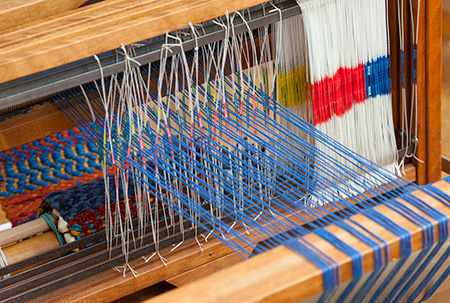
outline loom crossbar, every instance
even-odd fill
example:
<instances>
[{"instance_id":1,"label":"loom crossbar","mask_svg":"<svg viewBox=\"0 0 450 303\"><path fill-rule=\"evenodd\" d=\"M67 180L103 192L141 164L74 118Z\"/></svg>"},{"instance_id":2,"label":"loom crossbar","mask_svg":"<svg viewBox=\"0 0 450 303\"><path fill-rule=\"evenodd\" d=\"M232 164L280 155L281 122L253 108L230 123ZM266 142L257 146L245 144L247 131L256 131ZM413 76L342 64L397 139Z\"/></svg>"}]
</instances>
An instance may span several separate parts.
<instances>
[{"instance_id":1,"label":"loom crossbar","mask_svg":"<svg viewBox=\"0 0 450 303\"><path fill-rule=\"evenodd\" d=\"M78 63L72 63L68 66L44 73L45 77L41 76L30 79L22 79L10 82L0 83L0 110L21 104L31 100L41 98L47 96L100 79L100 73L96 60L84 60ZM183 51L189 51L198 46L207 45L224 38L224 30L216 25L204 25L207 34L197 38L197 42L191 38L183 42ZM142 46L137 48L137 54L142 53L133 59L143 65L160 60L161 47L165 40L156 38L156 42L152 42L155 38L148 45ZM100 56L103 68L103 74L105 77L124 71L123 59L121 57L119 62L116 62L117 56L115 52L111 52ZM280 17L278 13L264 13L262 8L259 8L251 14L251 20L247 23L251 29L255 29L265 24L269 24L278 21ZM282 16L283 20L299 14L300 10L293 0L290 0L277 4L282 11ZM247 31L247 27L243 22L238 20L234 30L237 35ZM176 48L172 51L171 55L180 53L181 48Z\"/></svg>"},{"instance_id":2,"label":"loom crossbar","mask_svg":"<svg viewBox=\"0 0 450 303\"><path fill-rule=\"evenodd\" d=\"M249 260L197 281L182 288L171 291L146 302L150 303L165 302L187 302L186 298L200 302L220 302L224 297L233 302L298 302L320 293L323 291L322 272L317 267L286 247L282 246L257 256ZM353 219L380 236L389 243L391 261L400 258L400 239L381 226L357 214ZM317 238L310 237L309 240L325 251L329 255L337 260L342 270L342 283L352 279L352 264L350 258L331 245L322 242ZM418 251L422 249L422 230L405 218L394 214L381 204L375 208L411 232L413 243L413 251ZM342 239L344 239L363 254L364 272L369 272L373 270L373 250L367 248L364 243L358 241L347 235L335 225L325 228ZM417 191L412 194L419 197L450 217L450 209L422 191ZM435 183L434 185L448 194L450 193L450 182L442 180ZM437 230L438 222L433 222Z\"/></svg>"}]
</instances>

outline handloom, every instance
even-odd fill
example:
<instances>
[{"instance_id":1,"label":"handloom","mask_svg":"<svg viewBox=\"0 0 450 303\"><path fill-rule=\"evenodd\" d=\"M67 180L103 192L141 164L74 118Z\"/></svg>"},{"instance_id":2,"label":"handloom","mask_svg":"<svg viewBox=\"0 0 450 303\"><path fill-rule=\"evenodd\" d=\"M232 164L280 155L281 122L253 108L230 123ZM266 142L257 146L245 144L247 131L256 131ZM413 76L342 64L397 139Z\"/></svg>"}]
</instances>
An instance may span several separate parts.
<instances>
[{"instance_id":1,"label":"handloom","mask_svg":"<svg viewBox=\"0 0 450 303\"><path fill-rule=\"evenodd\" d=\"M450 252L445 243L448 236L449 191L446 180L420 188L416 185L437 180L431 138L420 134L422 122L430 132L434 130L431 121L424 122L420 108L433 109L430 74L431 60L424 60L430 37L419 22L430 22L419 18L418 11L433 12L434 2L323 0L229 3L221 1L165 3L141 0L128 4L122 1L105 1L48 21L49 32L39 33L39 24L30 25L28 31L18 28L16 34L32 38L29 46L11 42L15 33L4 33L1 69L15 72L2 74L4 84L2 108L49 95L99 152L103 178L45 197L42 210L54 210L67 245L1 268L0 299L15 302L34 298L60 300L112 300L164 280L177 284L185 274L176 270L196 272L249 258L251 262L282 251L286 247L312 269L304 279L281 280L282 285L245 296L238 289L235 294L211 293L202 300L252 300L286 298L295 301L322 293L317 299L322 302L396 301L414 302L418 297L430 296L449 274L444 264ZM104 26L94 38L78 18L84 13L90 26ZM43 70L91 56L90 59L38 74ZM69 206L80 205L81 201L89 201L78 214ZM27 55L11 60L15 53L8 49L21 50ZM67 48L75 53L69 61L61 54ZM135 31L145 25L153 29L149 34ZM111 275L115 268L114 283L107 283L104 275ZM41 44L55 41L61 43L56 49ZM121 292L120 285L139 284L133 288ZM101 46L93 46L99 37L105 37ZM15 79L29 75L24 85ZM426 85L427 101L419 85ZM405 38L412 27L412 42ZM290 286L299 280L297 293ZM41 67L41 56L46 57L46 65ZM42 216L52 225L48 214ZM196 14L184 16L191 9Z\"/></svg>"}]
</instances>

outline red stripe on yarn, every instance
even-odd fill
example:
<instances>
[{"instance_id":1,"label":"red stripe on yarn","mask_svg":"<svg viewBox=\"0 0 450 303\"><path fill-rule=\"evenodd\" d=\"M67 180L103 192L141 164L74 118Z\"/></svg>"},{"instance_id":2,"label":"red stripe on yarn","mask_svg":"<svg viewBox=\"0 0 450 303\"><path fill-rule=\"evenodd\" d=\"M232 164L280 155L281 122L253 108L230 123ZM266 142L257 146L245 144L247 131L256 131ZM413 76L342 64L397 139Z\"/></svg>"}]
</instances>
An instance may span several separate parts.
<instances>
[{"instance_id":1,"label":"red stripe on yarn","mask_svg":"<svg viewBox=\"0 0 450 303\"><path fill-rule=\"evenodd\" d=\"M354 100L353 99L353 88L352 73L352 69L350 68L345 68L344 75L345 73L346 88L345 86L346 102L345 110L346 112L352 108Z\"/></svg>"},{"instance_id":2,"label":"red stripe on yarn","mask_svg":"<svg viewBox=\"0 0 450 303\"><path fill-rule=\"evenodd\" d=\"M344 99L341 88L342 86L342 81L341 77L342 73L342 69L340 69L333 77L333 89L334 109L334 113L339 116L341 116L345 113L345 109L343 101Z\"/></svg>"},{"instance_id":3,"label":"red stripe on yarn","mask_svg":"<svg viewBox=\"0 0 450 303\"><path fill-rule=\"evenodd\" d=\"M25 160L26 161L28 161L33 154L30 150L28 150L21 147L23 146L19 146L15 148L17 152L18 151L19 151L26 155ZM23 158L22 159L23 161Z\"/></svg>"},{"instance_id":4,"label":"red stripe on yarn","mask_svg":"<svg viewBox=\"0 0 450 303\"><path fill-rule=\"evenodd\" d=\"M33 144L34 141L27 143L27 147L28 149L37 151L36 157L40 157L44 151L42 148Z\"/></svg>"},{"instance_id":5,"label":"red stripe on yarn","mask_svg":"<svg viewBox=\"0 0 450 303\"><path fill-rule=\"evenodd\" d=\"M359 67L359 73L361 80L360 87L360 91L361 97L360 95L361 100L366 100L367 98L366 85L365 68L364 64L360 64Z\"/></svg>"},{"instance_id":6,"label":"red stripe on yarn","mask_svg":"<svg viewBox=\"0 0 450 303\"><path fill-rule=\"evenodd\" d=\"M327 77L324 82L325 82L325 94L326 98L324 103L325 113L325 121L326 121L330 120L333 116L333 106L334 101L332 95L333 91L332 90L332 79L328 77Z\"/></svg>"},{"instance_id":7,"label":"red stripe on yarn","mask_svg":"<svg viewBox=\"0 0 450 303\"><path fill-rule=\"evenodd\" d=\"M364 65L360 63L357 68L353 69L353 83L354 99L355 103L362 103L364 102L366 98L365 89L365 72Z\"/></svg>"},{"instance_id":8,"label":"red stripe on yarn","mask_svg":"<svg viewBox=\"0 0 450 303\"><path fill-rule=\"evenodd\" d=\"M17 165L17 164L21 159L19 156L18 158L16 154L15 154L10 150L5 150L7 151L3 151L3 153L13 158L14 158L13 165Z\"/></svg>"},{"instance_id":9,"label":"red stripe on yarn","mask_svg":"<svg viewBox=\"0 0 450 303\"><path fill-rule=\"evenodd\" d=\"M328 122L333 116L341 116L348 112L353 106L354 103L363 103L366 99L365 74L364 64L361 64L354 68L341 67L332 77L326 77L316 82L311 85L311 98L313 113L314 125Z\"/></svg>"},{"instance_id":10,"label":"red stripe on yarn","mask_svg":"<svg viewBox=\"0 0 450 303\"><path fill-rule=\"evenodd\" d=\"M63 134L63 139L58 139L56 135L55 134L53 138L52 136L52 141L54 142L62 145L62 148L60 149L64 149L68 147L71 148L73 145L74 147L75 142L68 142L64 140L62 140L68 138L68 132L66 130L61 132L62 136Z\"/></svg>"},{"instance_id":11,"label":"red stripe on yarn","mask_svg":"<svg viewBox=\"0 0 450 303\"><path fill-rule=\"evenodd\" d=\"M311 84L311 99L312 105L313 119L315 124L319 122L317 121L320 121L319 112L319 101L320 103L318 96L318 87L320 84L320 82L316 84Z\"/></svg>"}]
</instances>

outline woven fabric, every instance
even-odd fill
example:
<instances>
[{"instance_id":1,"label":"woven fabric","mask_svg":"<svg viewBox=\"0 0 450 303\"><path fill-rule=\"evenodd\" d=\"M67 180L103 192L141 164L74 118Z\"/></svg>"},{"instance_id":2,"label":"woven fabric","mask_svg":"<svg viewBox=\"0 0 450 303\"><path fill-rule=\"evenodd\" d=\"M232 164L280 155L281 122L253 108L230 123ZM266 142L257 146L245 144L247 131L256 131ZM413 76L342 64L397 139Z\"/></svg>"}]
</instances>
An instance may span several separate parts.
<instances>
[{"instance_id":1,"label":"woven fabric","mask_svg":"<svg viewBox=\"0 0 450 303\"><path fill-rule=\"evenodd\" d=\"M56 208L60 213L60 217L66 221L70 233L75 239L79 239L94 233L104 230L105 224L105 183L103 178L86 183L78 183L72 188L62 191L52 193L46 197L42 206L43 211L49 211ZM116 190L113 176L109 176L109 189L111 200L112 217L115 217L116 201ZM135 203L134 190L134 186L130 185L128 191L130 209L132 218L137 215ZM122 218L124 220L125 208L125 203L123 203L124 192L119 181L119 205ZM89 245L95 244L91 242Z\"/></svg>"},{"instance_id":2,"label":"woven fabric","mask_svg":"<svg viewBox=\"0 0 450 303\"><path fill-rule=\"evenodd\" d=\"M67 224L68 231L74 239L79 239L104 230L105 226L105 183L103 178L84 183L78 183L73 187L69 189L52 193L47 196L42 205L42 212L48 212L54 209L60 212L60 216ZM129 205L132 219L137 218L137 212L134 181L129 181L128 188L128 205ZM109 175L109 192L110 200L111 218L116 217L116 189L114 175ZM118 185L119 205L122 221L125 221L126 208L124 198L124 191L122 187L122 183L119 178ZM152 209L154 209L156 200L154 195L150 192L150 204ZM161 195L158 200L158 206L160 210L168 201L161 201ZM164 200L169 199L165 190L160 190ZM186 193L186 188L183 186L183 193ZM140 209L145 213L146 210ZM90 243L88 246L96 243ZM145 200L141 202L147 203Z\"/></svg>"},{"instance_id":3,"label":"woven fabric","mask_svg":"<svg viewBox=\"0 0 450 303\"><path fill-rule=\"evenodd\" d=\"M1 166L0 177L0 202L8 218L14 226L34 218L45 197L50 193L71 188L78 182L88 182L102 177L101 166L98 161L98 148L84 137L78 128L73 128L38 140L33 141L0 153L0 162Z\"/></svg>"},{"instance_id":4,"label":"woven fabric","mask_svg":"<svg viewBox=\"0 0 450 303\"><path fill-rule=\"evenodd\" d=\"M60 213L60 217L66 222L70 234L77 240L101 231L105 229L105 183L103 178L86 183L78 183L73 187L64 191L55 192L47 196L42 206L43 211L46 212L56 208ZM112 212L110 217L115 217L116 213L116 188L112 174L109 178L110 184L109 188L111 207ZM136 202L134 192L134 186L130 185L128 191L130 209L132 218L137 217ZM124 199L124 192L119 181L119 204L122 220L124 220L126 213ZM152 196L150 204L155 199ZM88 246L96 244L91 242Z\"/></svg>"},{"instance_id":5,"label":"woven fabric","mask_svg":"<svg viewBox=\"0 0 450 303\"><path fill-rule=\"evenodd\" d=\"M45 198L43 206L45 208L58 210L62 218L68 222L82 213L104 207L105 203L105 183L103 178L86 183L78 183L72 188L62 191L54 192L50 194ZM113 176L109 176L109 191L111 203L115 203L116 190ZM134 197L134 186L130 184L128 192L128 197ZM119 191L118 189L120 200L125 196L120 182L118 182L119 186Z\"/></svg>"}]
</instances>

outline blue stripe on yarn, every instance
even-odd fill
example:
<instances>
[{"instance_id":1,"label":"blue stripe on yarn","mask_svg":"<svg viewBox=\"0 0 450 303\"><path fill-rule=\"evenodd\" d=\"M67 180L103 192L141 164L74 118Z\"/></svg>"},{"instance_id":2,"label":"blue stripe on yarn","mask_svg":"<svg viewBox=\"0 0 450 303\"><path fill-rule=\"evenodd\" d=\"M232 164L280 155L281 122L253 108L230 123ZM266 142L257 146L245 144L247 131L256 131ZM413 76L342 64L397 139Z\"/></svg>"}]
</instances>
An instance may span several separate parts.
<instances>
[{"instance_id":1,"label":"blue stripe on yarn","mask_svg":"<svg viewBox=\"0 0 450 303\"><path fill-rule=\"evenodd\" d=\"M383 263L383 252L381 244L380 244L373 240L369 237L365 235L361 232L356 229L351 227L346 223L342 221L340 222L336 222L335 225L343 229L370 247L373 248L374 264L374 270L377 270L382 267Z\"/></svg>"},{"instance_id":2,"label":"blue stripe on yarn","mask_svg":"<svg viewBox=\"0 0 450 303\"><path fill-rule=\"evenodd\" d=\"M405 55L403 50L401 50L400 53L401 72L401 78L402 88L405 88Z\"/></svg>"},{"instance_id":3,"label":"blue stripe on yarn","mask_svg":"<svg viewBox=\"0 0 450 303\"><path fill-rule=\"evenodd\" d=\"M101 165L100 165L96 163L96 159L98 158L98 153L99 151L97 147L90 140L86 140L86 138L87 137L76 134L71 130L68 130L70 135L77 139L78 139L78 141L75 146L76 153L81 156L87 158L88 158L88 165L89 167L97 170L101 170L102 169Z\"/></svg>"},{"instance_id":4,"label":"blue stripe on yarn","mask_svg":"<svg viewBox=\"0 0 450 303\"><path fill-rule=\"evenodd\" d=\"M384 247L384 262L381 264L386 265L389 263L390 257L389 245L387 241L365 227L359 223L355 221L351 218L350 218L347 220L351 222L354 224L365 231L365 232L369 234L377 240L384 244L381 246Z\"/></svg>"},{"instance_id":5,"label":"blue stripe on yarn","mask_svg":"<svg viewBox=\"0 0 450 303\"><path fill-rule=\"evenodd\" d=\"M401 202L394 200L384 203L386 204L383 205L400 214L407 219L418 226L419 226L422 231L423 238L423 242L422 244L424 248L430 247L434 242L434 227L433 222L424 217L419 214L414 212L410 209L404 206Z\"/></svg>"},{"instance_id":6,"label":"blue stripe on yarn","mask_svg":"<svg viewBox=\"0 0 450 303\"><path fill-rule=\"evenodd\" d=\"M438 222L439 234L438 242L444 241L448 239L449 233L449 218L443 213L437 209L433 208L427 203L414 196L413 194L406 194L401 197L402 199L416 207L431 217ZM434 225L430 220L428 225L431 233L430 238L434 240Z\"/></svg>"},{"instance_id":7,"label":"blue stripe on yarn","mask_svg":"<svg viewBox=\"0 0 450 303\"><path fill-rule=\"evenodd\" d=\"M373 209L367 209L362 213L372 219L376 219L374 221L380 224L399 237L400 241L400 254L402 258L409 256L412 252L412 237L409 231L393 222L392 220L386 217L377 211Z\"/></svg>"},{"instance_id":8,"label":"blue stripe on yarn","mask_svg":"<svg viewBox=\"0 0 450 303\"><path fill-rule=\"evenodd\" d=\"M358 291L355 295L350 302L362 302L367 296L371 290L375 287L376 283L384 272L387 267L388 266L384 266L384 267L378 270L374 271L364 283L358 290ZM349 302L345 299L347 298L349 294L345 297L344 294L336 301L339 302Z\"/></svg>"},{"instance_id":9,"label":"blue stripe on yarn","mask_svg":"<svg viewBox=\"0 0 450 303\"><path fill-rule=\"evenodd\" d=\"M69 180L72 178L62 172L62 166L59 164L55 162L50 160L49 156L51 152L51 148L47 146L43 145L41 145L37 140L32 143L36 146L36 147L43 150L39 158L41 162L41 164L46 166L50 168L53 175L56 178L64 180ZM46 142L49 140L45 140ZM59 179L58 182L54 182L59 183Z\"/></svg>"},{"instance_id":10,"label":"blue stripe on yarn","mask_svg":"<svg viewBox=\"0 0 450 303\"><path fill-rule=\"evenodd\" d=\"M303 238L302 240L296 240L290 241L284 244L284 245L293 250L301 255L310 262L317 266L322 271L324 286L324 291L327 292L332 290L339 285L341 280L340 269L338 263L318 249L312 244Z\"/></svg>"},{"instance_id":11,"label":"blue stripe on yarn","mask_svg":"<svg viewBox=\"0 0 450 303\"><path fill-rule=\"evenodd\" d=\"M417 71L418 65L417 60L418 58L417 54L418 50L418 46L415 42L412 47L412 55L413 59L412 72L413 84L417 84L417 76L418 72Z\"/></svg>"},{"instance_id":12,"label":"blue stripe on yarn","mask_svg":"<svg viewBox=\"0 0 450 303\"><path fill-rule=\"evenodd\" d=\"M317 229L314 233L330 243L337 248L350 257L352 261L353 279L358 279L362 277L363 273L363 263L362 254L358 251L326 230L324 229Z\"/></svg>"},{"instance_id":13,"label":"blue stripe on yarn","mask_svg":"<svg viewBox=\"0 0 450 303\"><path fill-rule=\"evenodd\" d=\"M424 192L436 199L445 205L445 206L450 207L450 195L447 194L438 188L433 184L428 184L430 185L426 185L423 189ZM450 180L447 178L444 179L448 182L450 182Z\"/></svg>"},{"instance_id":14,"label":"blue stripe on yarn","mask_svg":"<svg viewBox=\"0 0 450 303\"><path fill-rule=\"evenodd\" d=\"M102 169L101 165L100 165L96 163L96 159L98 158L98 155L86 152L84 145L82 143L78 143L75 145L75 149L78 155L80 155L88 159L87 162L88 166L93 169L100 170ZM87 144L92 144L92 143L88 141Z\"/></svg>"},{"instance_id":15,"label":"blue stripe on yarn","mask_svg":"<svg viewBox=\"0 0 450 303\"><path fill-rule=\"evenodd\" d=\"M28 190L34 190L40 187L46 187L50 183L58 183L61 179L68 180L75 176L82 176L81 172L88 173L94 172L94 169L101 169L101 166L94 162L97 156L91 152L99 152L95 148L91 148L91 151L87 152L82 144L71 139L65 139L60 132L56 135L58 139L67 142L70 146L75 144L76 154L68 147L62 150L66 159L62 159L60 152L63 145L53 141L49 138L43 139L48 143L55 147L53 148L41 145L38 140L22 145L22 149L26 149L31 153L25 153L21 150L13 148L10 151L14 153L18 159L15 165L16 159L3 153L0 154L5 158L6 185L5 192L0 192L1 197L9 197L15 194L21 194ZM74 134L73 130L68 130L69 135L74 136L75 139L86 140L82 137ZM68 175L62 172L63 167L60 163L64 164L64 170ZM13 170L13 165L17 168L17 173ZM49 157L50 152L53 157L52 161ZM88 168L84 166L87 159ZM75 163L76 171L72 168Z\"/></svg>"},{"instance_id":16,"label":"blue stripe on yarn","mask_svg":"<svg viewBox=\"0 0 450 303\"><path fill-rule=\"evenodd\" d=\"M47 183L38 180L39 173L33 170L28 169L25 164L26 163L33 162L33 160L31 156L29 160L27 160L28 155L19 150L13 148L13 149L10 150L16 155L20 157L20 158L16 164L16 166L17 170L25 176L25 180L29 186L31 186L36 185L35 189L39 186L47 186ZM27 179L28 177L28 181L26 181Z\"/></svg>"},{"instance_id":17,"label":"blue stripe on yarn","mask_svg":"<svg viewBox=\"0 0 450 303\"><path fill-rule=\"evenodd\" d=\"M60 181L59 180L50 176L50 175L52 171L47 167L40 164L39 165L38 159L40 159L39 155L40 151L36 149L34 142L33 142L28 146L28 150L32 152L34 154L33 155L28 162L31 169L35 170L40 172L40 178L44 181L48 183L57 183Z\"/></svg>"},{"instance_id":18,"label":"blue stripe on yarn","mask_svg":"<svg viewBox=\"0 0 450 303\"><path fill-rule=\"evenodd\" d=\"M339 287L335 287L334 289L330 291L324 292L323 293L317 302L318 303L329 303L335 295L338 290L339 290ZM352 282L353 284L353 281Z\"/></svg>"},{"instance_id":19,"label":"blue stripe on yarn","mask_svg":"<svg viewBox=\"0 0 450 303\"><path fill-rule=\"evenodd\" d=\"M16 173L13 168L13 165L15 161L15 159L8 155L4 153L2 156L4 158L8 161L5 166L4 168L7 178L7 183L6 187L8 191L8 192L15 193L24 193L26 189L27 190L33 190L37 187L30 185L27 184L27 176L19 171L19 173ZM14 186L16 182L17 183L15 188Z\"/></svg>"},{"instance_id":20,"label":"blue stripe on yarn","mask_svg":"<svg viewBox=\"0 0 450 303\"><path fill-rule=\"evenodd\" d=\"M360 281L362 279L352 279L350 283L345 289L342 293L336 300L335 302L347 302L347 299L353 291ZM332 302L329 299L328 301L324 301L324 303Z\"/></svg>"},{"instance_id":21,"label":"blue stripe on yarn","mask_svg":"<svg viewBox=\"0 0 450 303\"><path fill-rule=\"evenodd\" d=\"M390 93L390 80L389 76L390 64L390 59L386 56L382 56L365 64L365 72L366 92L367 98L374 98L378 96L386 95Z\"/></svg>"},{"instance_id":22,"label":"blue stripe on yarn","mask_svg":"<svg viewBox=\"0 0 450 303\"><path fill-rule=\"evenodd\" d=\"M61 133L59 133L55 136L60 140L69 143L64 148L63 150L65 158L69 159L74 161L76 170L82 172L89 173L93 173L94 171L93 169L85 167L85 163L86 161L84 157L81 157L74 154L72 150L72 147L75 142L75 141L68 138L64 138ZM68 131L69 135L73 135L73 131L69 130L71 131Z\"/></svg>"}]
</instances>

